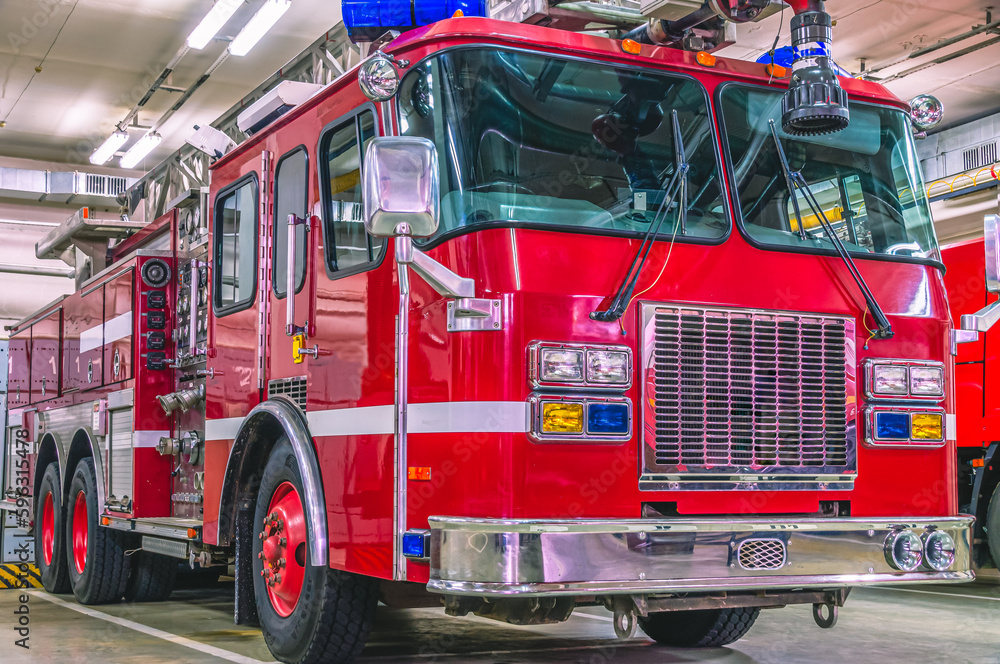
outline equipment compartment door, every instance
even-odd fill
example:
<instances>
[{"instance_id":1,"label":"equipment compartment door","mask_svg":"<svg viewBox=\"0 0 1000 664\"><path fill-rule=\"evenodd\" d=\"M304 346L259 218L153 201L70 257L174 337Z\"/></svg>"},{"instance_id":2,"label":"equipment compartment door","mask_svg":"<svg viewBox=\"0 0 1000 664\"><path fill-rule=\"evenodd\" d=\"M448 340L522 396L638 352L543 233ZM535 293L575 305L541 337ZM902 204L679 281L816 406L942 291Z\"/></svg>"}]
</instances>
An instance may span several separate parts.
<instances>
[{"instance_id":1,"label":"equipment compartment door","mask_svg":"<svg viewBox=\"0 0 1000 664\"><path fill-rule=\"evenodd\" d=\"M31 339L31 402L36 403L58 397L60 392L60 336L63 310L59 309L45 318L35 322L32 326Z\"/></svg>"},{"instance_id":2,"label":"equipment compartment door","mask_svg":"<svg viewBox=\"0 0 1000 664\"><path fill-rule=\"evenodd\" d=\"M104 311L104 285L83 294L80 298L67 299L64 324L64 355L63 382L65 390L83 390L103 385Z\"/></svg>"},{"instance_id":3,"label":"equipment compartment door","mask_svg":"<svg viewBox=\"0 0 1000 664\"><path fill-rule=\"evenodd\" d=\"M122 274L106 284L104 289L105 299L104 309L105 313L104 337L106 362L104 368L104 383L109 385L132 378L133 352L133 284L134 270L129 270L126 274Z\"/></svg>"}]
</instances>

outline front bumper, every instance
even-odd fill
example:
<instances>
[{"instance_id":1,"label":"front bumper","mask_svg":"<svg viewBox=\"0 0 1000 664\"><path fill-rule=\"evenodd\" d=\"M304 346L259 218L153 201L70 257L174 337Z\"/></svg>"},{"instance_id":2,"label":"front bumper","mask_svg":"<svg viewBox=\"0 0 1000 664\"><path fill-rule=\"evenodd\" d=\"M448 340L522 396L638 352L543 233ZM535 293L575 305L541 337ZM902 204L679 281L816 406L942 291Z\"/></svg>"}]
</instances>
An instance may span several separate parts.
<instances>
[{"instance_id":1,"label":"front bumper","mask_svg":"<svg viewBox=\"0 0 1000 664\"><path fill-rule=\"evenodd\" d=\"M970 545L972 516L934 519L845 518L784 520L744 519L520 520L504 520L431 517L431 566L428 590L448 594L479 596L512 596L644 594L733 591L764 589L825 589L887 583L955 582L973 580ZM900 572L889 563L884 550L887 536L899 529L911 530L919 536L932 529L947 531L955 541L955 563L941 573L922 566L914 572Z\"/></svg>"}]
</instances>

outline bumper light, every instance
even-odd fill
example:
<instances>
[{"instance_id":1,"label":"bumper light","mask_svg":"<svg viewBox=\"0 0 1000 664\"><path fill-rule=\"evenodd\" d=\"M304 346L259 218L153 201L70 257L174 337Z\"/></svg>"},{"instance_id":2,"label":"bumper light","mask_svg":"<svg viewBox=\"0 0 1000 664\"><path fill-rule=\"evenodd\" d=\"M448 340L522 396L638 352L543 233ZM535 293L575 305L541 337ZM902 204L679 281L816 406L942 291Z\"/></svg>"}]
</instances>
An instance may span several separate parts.
<instances>
[{"instance_id":1,"label":"bumper light","mask_svg":"<svg viewBox=\"0 0 1000 664\"><path fill-rule=\"evenodd\" d=\"M923 541L924 561L926 566L937 571L946 571L953 565L956 559L956 545L953 537L946 532L938 530L924 534Z\"/></svg>"},{"instance_id":2,"label":"bumper light","mask_svg":"<svg viewBox=\"0 0 1000 664\"><path fill-rule=\"evenodd\" d=\"M906 572L915 571L921 564L923 560L923 545L920 538L910 530L899 530L890 533L885 542L885 554L886 560L893 568Z\"/></svg>"},{"instance_id":3,"label":"bumper light","mask_svg":"<svg viewBox=\"0 0 1000 664\"><path fill-rule=\"evenodd\" d=\"M928 397L944 397L944 370L940 367L919 367L915 366L910 368L909 375L909 384L910 392L913 396Z\"/></svg>"},{"instance_id":4,"label":"bumper light","mask_svg":"<svg viewBox=\"0 0 1000 664\"><path fill-rule=\"evenodd\" d=\"M915 440L929 440L938 441L943 440L944 436L943 416L938 413L913 413L911 420L911 438Z\"/></svg>"},{"instance_id":5,"label":"bumper light","mask_svg":"<svg viewBox=\"0 0 1000 664\"><path fill-rule=\"evenodd\" d=\"M579 434L584 432L584 408L583 403L547 402L542 404L541 433L546 434Z\"/></svg>"},{"instance_id":6,"label":"bumper light","mask_svg":"<svg viewBox=\"0 0 1000 664\"><path fill-rule=\"evenodd\" d=\"M540 354L540 377L542 382L550 383L576 383L584 381L584 351L577 349L543 348Z\"/></svg>"},{"instance_id":7,"label":"bumper light","mask_svg":"<svg viewBox=\"0 0 1000 664\"><path fill-rule=\"evenodd\" d=\"M588 411L587 433L592 434L602 434L627 435L629 431L629 409L626 403L590 403Z\"/></svg>"}]
</instances>

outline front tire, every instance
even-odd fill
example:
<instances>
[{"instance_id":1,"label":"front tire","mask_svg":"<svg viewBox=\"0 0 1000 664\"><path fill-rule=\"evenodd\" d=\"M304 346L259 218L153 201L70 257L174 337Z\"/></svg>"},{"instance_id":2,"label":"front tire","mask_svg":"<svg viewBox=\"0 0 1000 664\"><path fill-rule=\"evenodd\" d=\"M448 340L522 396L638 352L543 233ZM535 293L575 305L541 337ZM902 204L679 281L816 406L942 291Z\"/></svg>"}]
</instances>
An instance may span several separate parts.
<instances>
[{"instance_id":1,"label":"front tire","mask_svg":"<svg viewBox=\"0 0 1000 664\"><path fill-rule=\"evenodd\" d=\"M732 609L718 609L664 612L651 614L647 617L638 619L639 626L645 634L661 645L683 648L718 647L729 645L740 639L751 629L761 610L757 608L734 608Z\"/></svg>"},{"instance_id":2,"label":"front tire","mask_svg":"<svg viewBox=\"0 0 1000 664\"><path fill-rule=\"evenodd\" d=\"M989 550L995 566L1000 569L1000 485L998 485L993 494L989 504L985 526Z\"/></svg>"},{"instance_id":3,"label":"front tire","mask_svg":"<svg viewBox=\"0 0 1000 664\"><path fill-rule=\"evenodd\" d=\"M124 538L123 534L101 526L99 522L99 509L96 490L97 482L93 459L88 457L80 460L73 475L68 496L66 512L65 542L70 584L77 599L81 604L90 605L119 601L123 596L129 575L129 561L125 554Z\"/></svg>"},{"instance_id":4,"label":"front tire","mask_svg":"<svg viewBox=\"0 0 1000 664\"><path fill-rule=\"evenodd\" d=\"M254 517L256 536L253 541L255 599L265 640L273 656L280 661L298 664L347 664L360 655L374 621L379 589L379 580L311 564L307 538L307 519L300 471L290 443L284 438L276 445L263 472Z\"/></svg>"},{"instance_id":5,"label":"front tire","mask_svg":"<svg viewBox=\"0 0 1000 664\"><path fill-rule=\"evenodd\" d=\"M63 505L57 464L54 462L47 465L42 476L38 498L35 503L35 516L34 523L35 537L36 565L40 572L42 584L46 591L53 594L68 593L70 589L66 553L61 534L64 528L65 510Z\"/></svg>"}]
</instances>

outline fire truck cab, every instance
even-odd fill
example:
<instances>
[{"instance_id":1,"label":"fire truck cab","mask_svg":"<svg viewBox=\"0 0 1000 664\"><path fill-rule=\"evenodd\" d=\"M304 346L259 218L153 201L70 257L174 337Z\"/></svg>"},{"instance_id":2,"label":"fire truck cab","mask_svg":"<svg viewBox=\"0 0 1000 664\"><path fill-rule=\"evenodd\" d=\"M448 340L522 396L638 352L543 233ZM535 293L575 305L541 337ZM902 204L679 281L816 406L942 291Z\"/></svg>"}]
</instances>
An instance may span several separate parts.
<instances>
[{"instance_id":1,"label":"fire truck cab","mask_svg":"<svg viewBox=\"0 0 1000 664\"><path fill-rule=\"evenodd\" d=\"M10 422L15 438L10 506L35 525L39 566L49 592L72 590L83 603L164 597L179 561L235 567L237 621L260 623L273 656L285 662L349 661L361 650L379 600L393 606L433 605L519 624L559 623L581 605L606 605L623 637L640 628L658 643L717 647L742 637L763 608L812 603L818 624L830 627L853 585L970 581L970 517L959 514L956 490L953 341L939 255L905 105L878 84L846 78L823 83L802 73L680 48L652 29L628 39L469 15L440 21L377 41L369 58L289 110L270 100L250 113L252 136L214 163L210 190L180 196L169 213L110 249L110 264L71 295L19 323L12 332ZM795 17L811 41L823 45L822 2L801 2ZM818 135L794 124L798 117L832 132ZM809 98L821 85L843 104Z\"/></svg>"}]
</instances>

